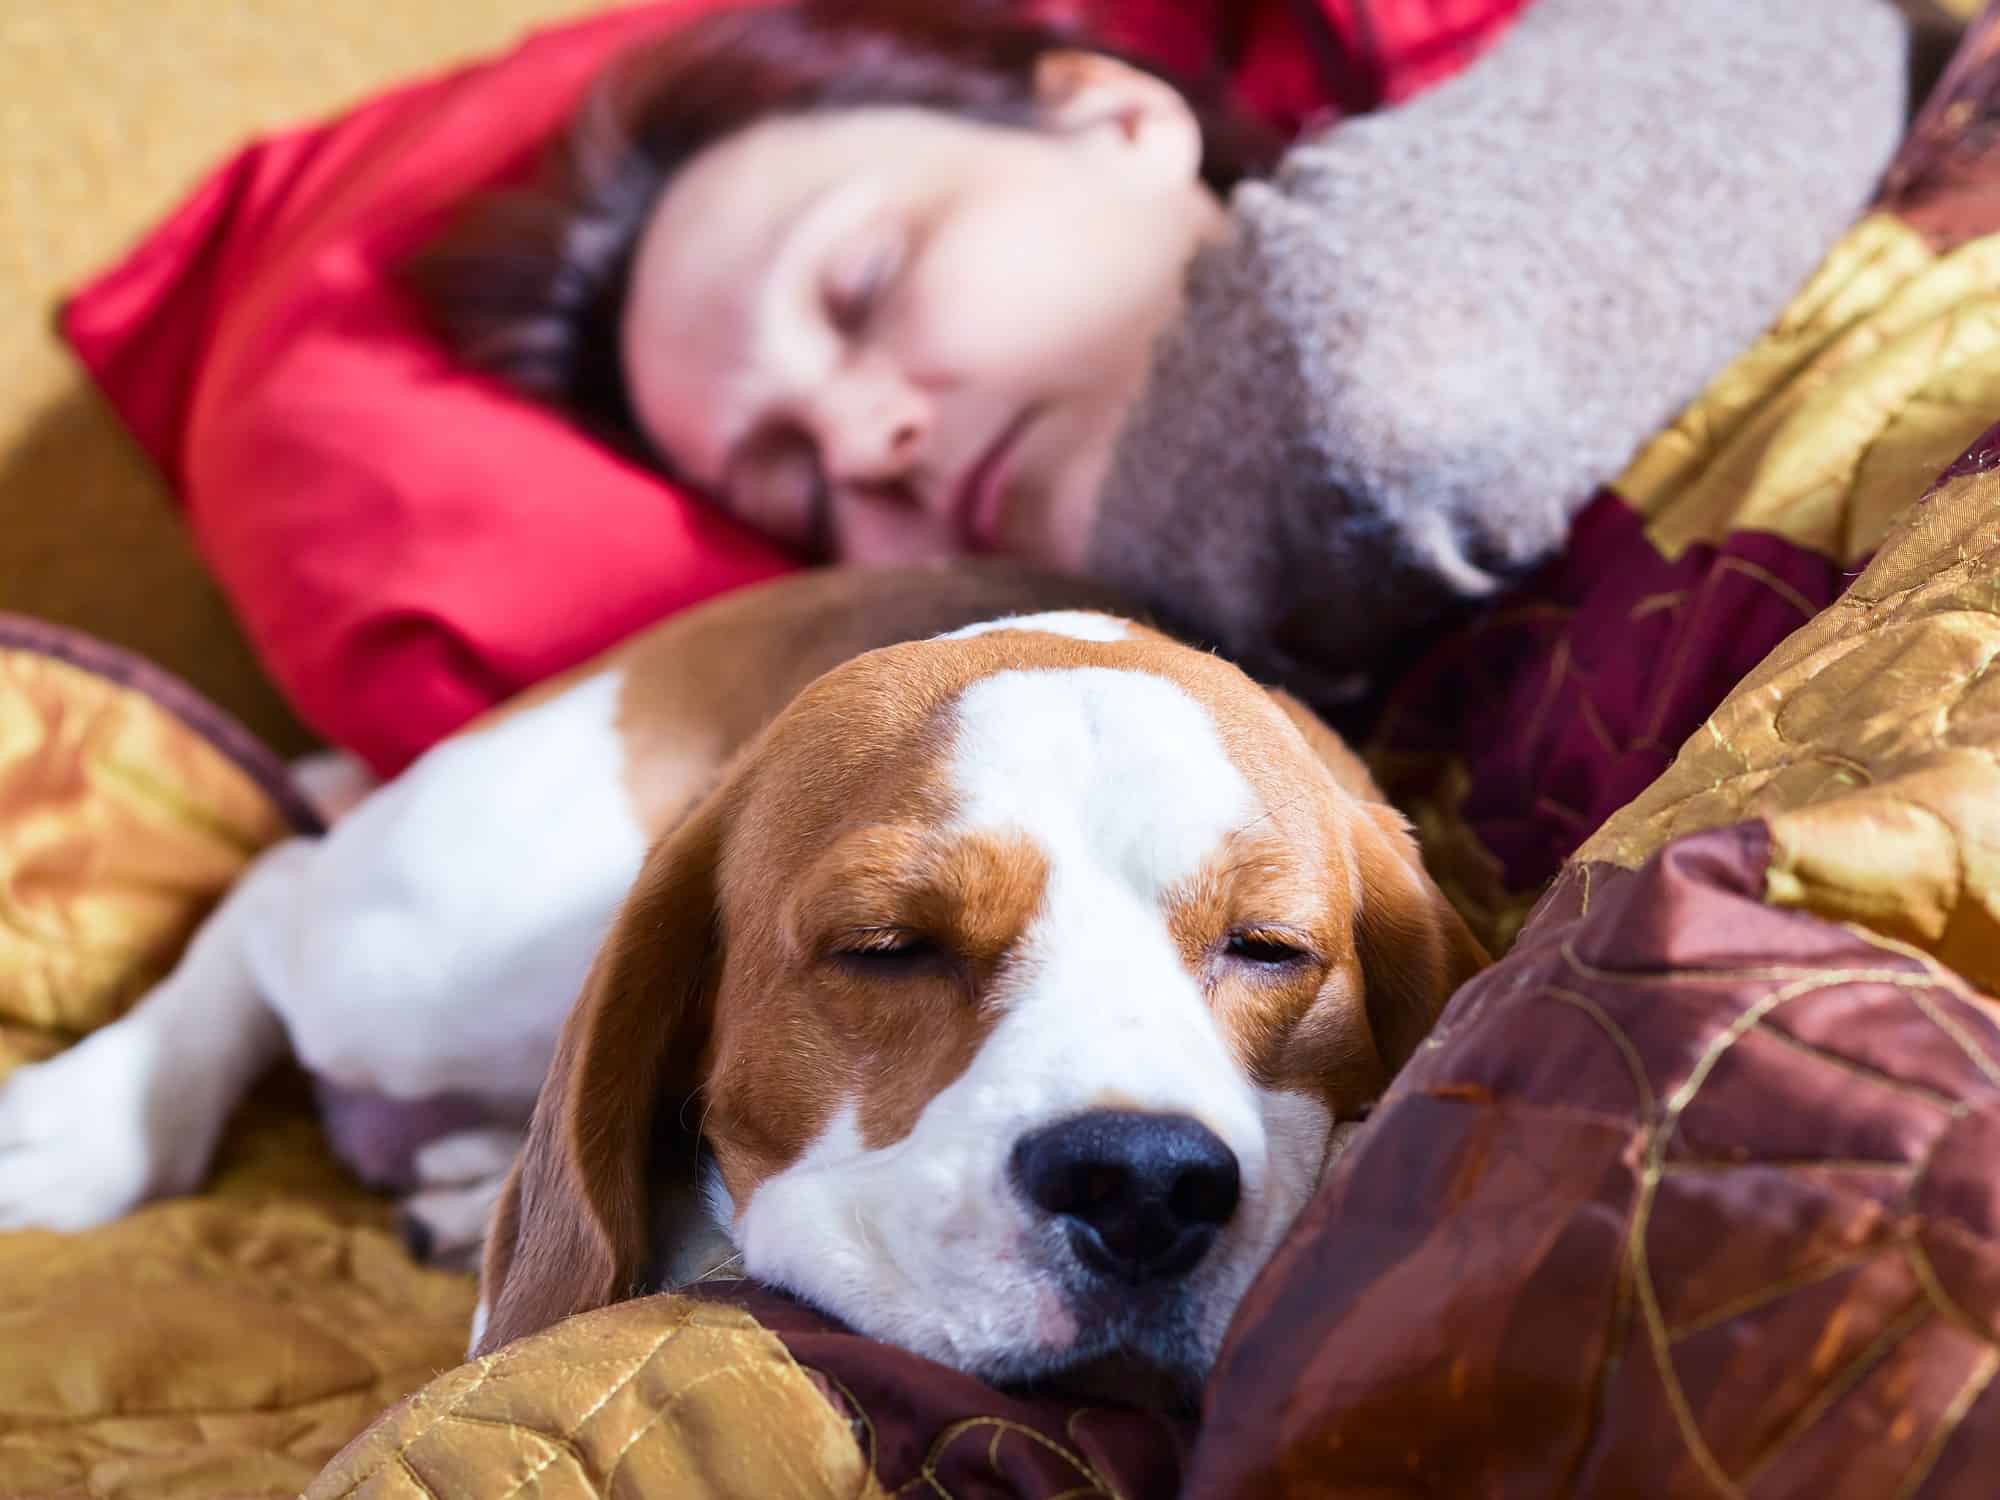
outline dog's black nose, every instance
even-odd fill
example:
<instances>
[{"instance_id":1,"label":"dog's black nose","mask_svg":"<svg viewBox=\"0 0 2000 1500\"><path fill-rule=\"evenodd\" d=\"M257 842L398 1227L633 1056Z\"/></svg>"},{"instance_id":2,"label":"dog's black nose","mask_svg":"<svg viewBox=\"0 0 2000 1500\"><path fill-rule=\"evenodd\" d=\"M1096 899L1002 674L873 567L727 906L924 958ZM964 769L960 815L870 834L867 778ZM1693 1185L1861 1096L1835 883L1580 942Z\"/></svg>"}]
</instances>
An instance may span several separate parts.
<instances>
[{"instance_id":1,"label":"dog's black nose","mask_svg":"<svg viewBox=\"0 0 2000 1500\"><path fill-rule=\"evenodd\" d=\"M1091 1269L1132 1282L1179 1277L1194 1268L1237 1209L1240 1190L1238 1158L1213 1132L1191 1117L1105 1110L1081 1114L1022 1137L1012 1150L1011 1169L1018 1188L1031 1203L1067 1224L1076 1253Z\"/></svg>"}]
</instances>

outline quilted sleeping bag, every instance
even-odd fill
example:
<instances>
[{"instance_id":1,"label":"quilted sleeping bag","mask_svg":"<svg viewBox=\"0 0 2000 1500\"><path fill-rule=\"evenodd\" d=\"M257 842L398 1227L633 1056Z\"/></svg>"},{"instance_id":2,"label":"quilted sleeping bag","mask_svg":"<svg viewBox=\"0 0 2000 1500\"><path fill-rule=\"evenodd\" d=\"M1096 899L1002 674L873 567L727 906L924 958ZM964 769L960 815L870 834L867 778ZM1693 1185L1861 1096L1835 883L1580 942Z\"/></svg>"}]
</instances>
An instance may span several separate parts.
<instances>
[{"instance_id":1,"label":"quilted sleeping bag","mask_svg":"<svg viewBox=\"0 0 2000 1500\"><path fill-rule=\"evenodd\" d=\"M1248 1297L1196 1423L1000 1390L866 1339L748 1283L615 1305L463 1365L471 1283L413 1265L388 1228L387 1211L332 1164L296 1077L276 1075L237 1122L210 1188L84 1235L0 1234L0 1495L411 1497L693 1496L1208 1497L1631 1494L1853 1498L1987 1496L2000 1469L2000 686L2000 187L2000 20L1972 29L1875 203L1782 318L1597 498L1564 557L1489 616L1432 644L1397 685L1370 757L1417 817L1442 882L1507 956L1462 992ZM0 668L0 1070L50 1051L129 1004L254 850L308 821L273 762L176 684L77 638L7 621Z\"/></svg>"}]
</instances>

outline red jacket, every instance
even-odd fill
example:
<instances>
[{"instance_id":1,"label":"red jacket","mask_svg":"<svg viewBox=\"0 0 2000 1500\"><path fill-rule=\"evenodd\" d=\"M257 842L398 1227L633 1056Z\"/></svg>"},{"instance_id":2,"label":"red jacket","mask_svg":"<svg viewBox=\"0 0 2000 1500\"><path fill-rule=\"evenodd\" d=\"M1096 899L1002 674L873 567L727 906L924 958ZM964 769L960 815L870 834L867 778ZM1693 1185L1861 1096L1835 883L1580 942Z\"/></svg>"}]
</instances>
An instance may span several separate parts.
<instances>
[{"instance_id":1,"label":"red jacket","mask_svg":"<svg viewBox=\"0 0 2000 1500\"><path fill-rule=\"evenodd\" d=\"M1186 79L1202 78L1219 66L1227 72L1238 100L1289 136L1327 120L1395 103L1454 73L1494 39L1529 0L1051 0L1060 10L1087 16L1106 41L1153 60Z\"/></svg>"}]
</instances>

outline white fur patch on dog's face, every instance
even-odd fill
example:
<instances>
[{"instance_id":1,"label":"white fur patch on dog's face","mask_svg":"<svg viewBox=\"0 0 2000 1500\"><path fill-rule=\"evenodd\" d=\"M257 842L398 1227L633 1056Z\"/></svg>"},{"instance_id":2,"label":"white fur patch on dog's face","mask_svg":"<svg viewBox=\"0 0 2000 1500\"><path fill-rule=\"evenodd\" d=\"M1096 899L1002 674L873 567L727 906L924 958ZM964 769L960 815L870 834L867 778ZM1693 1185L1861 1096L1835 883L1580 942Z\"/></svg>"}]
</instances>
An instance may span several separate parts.
<instances>
[{"instance_id":1,"label":"white fur patch on dog's face","mask_svg":"<svg viewBox=\"0 0 2000 1500\"><path fill-rule=\"evenodd\" d=\"M970 1066L929 1101L906 1136L870 1150L850 1100L795 1162L759 1183L736 1215L734 1231L750 1275L791 1288L872 1335L992 1377L1030 1376L1153 1339L1144 1353L1189 1375L1207 1367L1241 1296L1311 1192L1322 1168L1331 1116L1319 1099L1256 1087L1247 1076L1168 928L1167 898L1266 809L1227 754L1208 711L1173 681L1144 671L1091 668L1004 671L976 681L958 700L950 773L960 832L1027 839L1047 863L1043 902L982 1003L1000 1013ZM1051 1242L1047 1217L1028 1203L1008 1175L1016 1141L1048 1125L1097 1109L1192 1117L1236 1154L1241 1204L1204 1258L1173 1288L1127 1316L1114 1307L1100 1321Z\"/></svg>"},{"instance_id":2,"label":"white fur patch on dog's face","mask_svg":"<svg viewBox=\"0 0 2000 1500\"><path fill-rule=\"evenodd\" d=\"M959 640L1006 631L1026 631L1058 635L1077 640L1101 643L1117 642L1131 638L1132 630L1129 622L1115 616L1091 611L1065 610L1003 617L966 626L940 635L939 640Z\"/></svg>"}]
</instances>

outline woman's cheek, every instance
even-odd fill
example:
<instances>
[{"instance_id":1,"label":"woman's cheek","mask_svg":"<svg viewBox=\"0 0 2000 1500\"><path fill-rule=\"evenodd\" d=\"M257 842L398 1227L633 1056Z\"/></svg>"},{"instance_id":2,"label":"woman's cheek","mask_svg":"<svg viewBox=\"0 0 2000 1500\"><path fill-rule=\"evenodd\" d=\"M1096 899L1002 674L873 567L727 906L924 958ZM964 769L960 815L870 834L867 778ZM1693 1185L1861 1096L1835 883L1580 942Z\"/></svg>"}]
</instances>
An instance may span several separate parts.
<instances>
[{"instance_id":1,"label":"woman's cheek","mask_svg":"<svg viewBox=\"0 0 2000 1500\"><path fill-rule=\"evenodd\" d=\"M916 293L920 347L917 354L942 369L1033 388L1059 376L1068 384L1083 384L1110 359L1122 358L1125 343L1149 340L1150 268L1136 262L1131 234L1106 223L1102 209L1086 215L1067 197L1050 202L1033 199L989 203L984 211L962 214L949 228L939 231L923 261Z\"/></svg>"}]
</instances>

